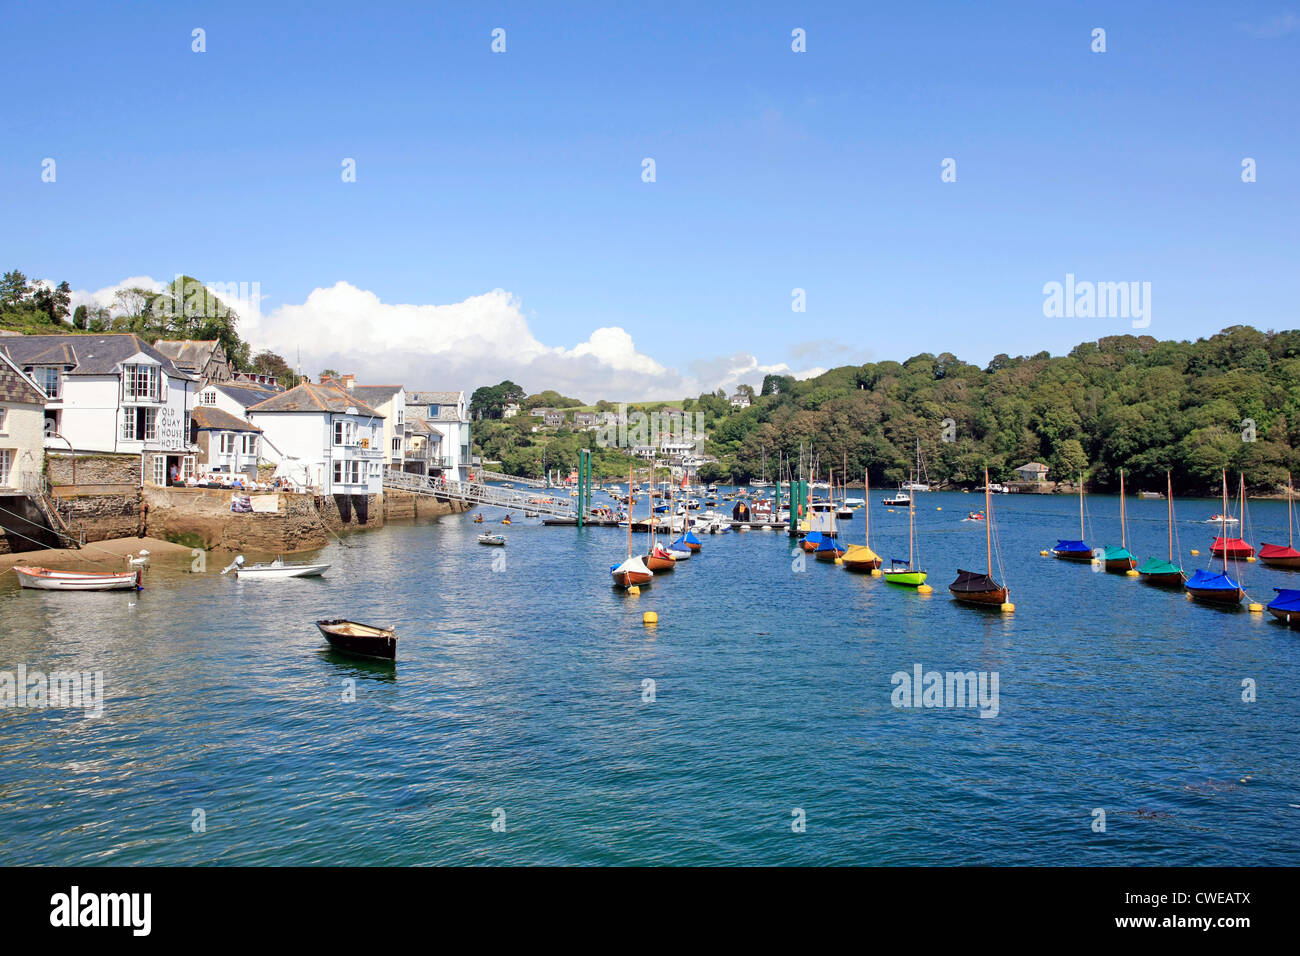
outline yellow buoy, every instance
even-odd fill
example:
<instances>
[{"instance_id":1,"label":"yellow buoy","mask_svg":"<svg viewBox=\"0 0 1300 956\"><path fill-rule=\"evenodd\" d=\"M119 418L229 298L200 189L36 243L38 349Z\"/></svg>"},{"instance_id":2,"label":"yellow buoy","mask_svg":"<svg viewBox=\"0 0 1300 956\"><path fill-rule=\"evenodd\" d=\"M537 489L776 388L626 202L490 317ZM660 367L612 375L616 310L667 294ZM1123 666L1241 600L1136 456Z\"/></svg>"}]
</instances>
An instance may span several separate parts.
<instances>
[{"instance_id":1,"label":"yellow buoy","mask_svg":"<svg viewBox=\"0 0 1300 956\"><path fill-rule=\"evenodd\" d=\"M1045 556L1043 557L1049 556L1049 551L1045 550L1041 550L1040 552L1040 556Z\"/></svg>"},{"instance_id":2,"label":"yellow buoy","mask_svg":"<svg viewBox=\"0 0 1300 956\"><path fill-rule=\"evenodd\" d=\"M1194 556L1198 556L1200 553L1198 549L1191 549L1190 554Z\"/></svg>"},{"instance_id":3,"label":"yellow buoy","mask_svg":"<svg viewBox=\"0 0 1300 956\"><path fill-rule=\"evenodd\" d=\"M1130 569L1126 571L1126 576L1131 577L1137 577L1140 575L1136 569Z\"/></svg>"},{"instance_id":4,"label":"yellow buoy","mask_svg":"<svg viewBox=\"0 0 1300 956\"><path fill-rule=\"evenodd\" d=\"M943 510L941 505L936 508L936 510Z\"/></svg>"},{"instance_id":5,"label":"yellow buoy","mask_svg":"<svg viewBox=\"0 0 1300 956\"><path fill-rule=\"evenodd\" d=\"M870 575L877 578L882 577L881 569L877 568L874 568L870 570Z\"/></svg>"},{"instance_id":6,"label":"yellow buoy","mask_svg":"<svg viewBox=\"0 0 1300 956\"><path fill-rule=\"evenodd\" d=\"M837 565L842 565L843 561L841 557L836 557L834 560L834 564Z\"/></svg>"},{"instance_id":7,"label":"yellow buoy","mask_svg":"<svg viewBox=\"0 0 1300 956\"><path fill-rule=\"evenodd\" d=\"M1252 613L1262 613L1264 609L1263 605L1258 603L1252 603L1248 605L1248 610Z\"/></svg>"},{"instance_id":8,"label":"yellow buoy","mask_svg":"<svg viewBox=\"0 0 1300 956\"><path fill-rule=\"evenodd\" d=\"M656 612L648 611L643 614L643 623L648 626L658 625L658 616Z\"/></svg>"},{"instance_id":9,"label":"yellow buoy","mask_svg":"<svg viewBox=\"0 0 1300 956\"><path fill-rule=\"evenodd\" d=\"M1255 563L1257 559L1253 556L1249 556L1245 559L1249 563Z\"/></svg>"},{"instance_id":10,"label":"yellow buoy","mask_svg":"<svg viewBox=\"0 0 1300 956\"><path fill-rule=\"evenodd\" d=\"M627 588L627 594L635 594L639 595L640 591L640 587L637 585L633 585Z\"/></svg>"},{"instance_id":11,"label":"yellow buoy","mask_svg":"<svg viewBox=\"0 0 1300 956\"><path fill-rule=\"evenodd\" d=\"M926 584L921 584L917 589L918 593L927 594L932 593L933 589L930 585Z\"/></svg>"},{"instance_id":12,"label":"yellow buoy","mask_svg":"<svg viewBox=\"0 0 1300 956\"><path fill-rule=\"evenodd\" d=\"M1015 603L1007 602L1000 605L1000 610L1005 613L1011 613L1015 611Z\"/></svg>"}]
</instances>

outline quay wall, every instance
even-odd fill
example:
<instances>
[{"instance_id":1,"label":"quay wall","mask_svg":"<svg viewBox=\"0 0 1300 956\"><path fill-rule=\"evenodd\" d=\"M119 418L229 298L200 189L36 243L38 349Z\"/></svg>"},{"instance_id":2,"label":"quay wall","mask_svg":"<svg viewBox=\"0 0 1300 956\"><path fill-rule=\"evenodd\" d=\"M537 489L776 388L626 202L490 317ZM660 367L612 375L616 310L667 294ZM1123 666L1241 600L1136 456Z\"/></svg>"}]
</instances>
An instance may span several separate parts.
<instances>
[{"instance_id":1,"label":"quay wall","mask_svg":"<svg viewBox=\"0 0 1300 956\"><path fill-rule=\"evenodd\" d=\"M139 486L141 482L141 456L137 454L95 453L77 453L74 459L70 454L46 451L46 469L49 482L52 486L98 484ZM75 483L73 476L75 469Z\"/></svg>"},{"instance_id":2,"label":"quay wall","mask_svg":"<svg viewBox=\"0 0 1300 956\"><path fill-rule=\"evenodd\" d=\"M402 491L391 490L384 493L384 520L410 519L432 517L465 512L470 507L467 503L451 501L441 501L426 495L419 495Z\"/></svg>"}]
</instances>

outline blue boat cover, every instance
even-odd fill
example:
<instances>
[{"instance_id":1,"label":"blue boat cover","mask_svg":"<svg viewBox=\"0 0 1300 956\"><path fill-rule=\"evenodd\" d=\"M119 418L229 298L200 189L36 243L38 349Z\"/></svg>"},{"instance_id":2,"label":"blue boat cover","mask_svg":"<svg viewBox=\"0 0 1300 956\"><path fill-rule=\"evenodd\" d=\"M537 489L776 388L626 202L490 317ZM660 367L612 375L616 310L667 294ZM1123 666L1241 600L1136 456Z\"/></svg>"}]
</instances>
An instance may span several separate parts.
<instances>
[{"instance_id":1,"label":"blue boat cover","mask_svg":"<svg viewBox=\"0 0 1300 956\"><path fill-rule=\"evenodd\" d=\"M1269 609L1300 613L1300 589L1274 588L1278 595L1268 606Z\"/></svg>"},{"instance_id":2,"label":"blue boat cover","mask_svg":"<svg viewBox=\"0 0 1300 956\"><path fill-rule=\"evenodd\" d=\"M836 551L841 552L845 551L844 547L839 545L834 537L827 535L822 535L816 551L819 552L832 552Z\"/></svg>"},{"instance_id":3,"label":"blue boat cover","mask_svg":"<svg viewBox=\"0 0 1300 956\"><path fill-rule=\"evenodd\" d=\"M700 544L699 540L692 532L688 531L685 535L679 537L668 546L672 549L682 550L687 543L691 543Z\"/></svg>"},{"instance_id":4,"label":"blue boat cover","mask_svg":"<svg viewBox=\"0 0 1300 956\"><path fill-rule=\"evenodd\" d=\"M826 536L822 532L816 531L808 532L804 537L805 541L819 546Z\"/></svg>"},{"instance_id":5,"label":"blue boat cover","mask_svg":"<svg viewBox=\"0 0 1300 956\"><path fill-rule=\"evenodd\" d=\"M1225 573L1215 573L1202 569L1197 569L1186 583L1187 590L1212 590L1235 591L1241 586Z\"/></svg>"},{"instance_id":6,"label":"blue boat cover","mask_svg":"<svg viewBox=\"0 0 1300 956\"><path fill-rule=\"evenodd\" d=\"M1092 552L1083 540L1071 540L1061 539L1054 550L1068 552Z\"/></svg>"}]
</instances>

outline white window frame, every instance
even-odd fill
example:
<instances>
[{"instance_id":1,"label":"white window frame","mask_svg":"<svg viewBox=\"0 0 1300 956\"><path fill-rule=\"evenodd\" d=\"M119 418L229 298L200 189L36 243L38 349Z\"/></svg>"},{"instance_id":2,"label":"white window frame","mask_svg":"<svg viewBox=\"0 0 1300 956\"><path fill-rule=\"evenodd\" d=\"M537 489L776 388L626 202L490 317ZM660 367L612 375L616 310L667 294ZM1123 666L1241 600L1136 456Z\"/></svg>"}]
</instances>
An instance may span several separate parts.
<instances>
[{"instance_id":1,"label":"white window frame","mask_svg":"<svg viewBox=\"0 0 1300 956\"><path fill-rule=\"evenodd\" d=\"M345 461L342 459L335 459L333 463L333 483L337 485L344 484L344 471Z\"/></svg>"},{"instance_id":2,"label":"white window frame","mask_svg":"<svg viewBox=\"0 0 1300 956\"><path fill-rule=\"evenodd\" d=\"M217 393L216 389L205 389L200 398L200 404L207 406L215 406L217 403Z\"/></svg>"},{"instance_id":3,"label":"white window frame","mask_svg":"<svg viewBox=\"0 0 1300 956\"><path fill-rule=\"evenodd\" d=\"M8 410L2 406L0 406L0 434L5 434L5 427L7 419Z\"/></svg>"},{"instance_id":4,"label":"white window frame","mask_svg":"<svg viewBox=\"0 0 1300 956\"><path fill-rule=\"evenodd\" d=\"M235 433L224 431L219 433L219 454L226 455L234 455L236 447Z\"/></svg>"},{"instance_id":5,"label":"white window frame","mask_svg":"<svg viewBox=\"0 0 1300 956\"><path fill-rule=\"evenodd\" d=\"M122 381L123 397L125 401L160 401L162 397L161 369L158 365L140 364L123 365Z\"/></svg>"},{"instance_id":6,"label":"white window frame","mask_svg":"<svg viewBox=\"0 0 1300 956\"><path fill-rule=\"evenodd\" d=\"M15 450L6 448L0 448L0 487L8 487L13 469L13 464L15 456Z\"/></svg>"},{"instance_id":7,"label":"white window frame","mask_svg":"<svg viewBox=\"0 0 1300 956\"><path fill-rule=\"evenodd\" d=\"M121 429L121 439L124 441L134 441L138 440L135 433L136 415L134 407L122 406L123 419Z\"/></svg>"},{"instance_id":8,"label":"white window frame","mask_svg":"<svg viewBox=\"0 0 1300 956\"><path fill-rule=\"evenodd\" d=\"M194 477L196 474L196 458L193 454L182 457L181 474L182 480Z\"/></svg>"},{"instance_id":9,"label":"white window frame","mask_svg":"<svg viewBox=\"0 0 1300 956\"><path fill-rule=\"evenodd\" d=\"M242 453L247 456L256 457L258 452L257 440L259 436L254 433L244 433L242 437Z\"/></svg>"},{"instance_id":10,"label":"white window frame","mask_svg":"<svg viewBox=\"0 0 1300 956\"><path fill-rule=\"evenodd\" d=\"M144 409L144 436L143 440L146 442L157 440L157 426L158 412L157 408L148 407Z\"/></svg>"},{"instance_id":11,"label":"white window frame","mask_svg":"<svg viewBox=\"0 0 1300 956\"><path fill-rule=\"evenodd\" d=\"M167 461L165 456L161 455L154 455L152 459L153 483L159 486L165 486L167 482Z\"/></svg>"}]
</instances>

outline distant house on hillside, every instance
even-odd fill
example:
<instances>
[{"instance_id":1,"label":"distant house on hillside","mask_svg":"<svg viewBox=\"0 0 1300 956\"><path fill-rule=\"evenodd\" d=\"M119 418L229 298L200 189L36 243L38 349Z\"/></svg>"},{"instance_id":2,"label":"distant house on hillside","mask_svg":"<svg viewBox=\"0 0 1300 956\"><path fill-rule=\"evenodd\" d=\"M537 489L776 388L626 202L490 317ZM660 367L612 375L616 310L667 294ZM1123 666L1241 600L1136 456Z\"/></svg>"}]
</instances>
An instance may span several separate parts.
<instances>
[{"instance_id":1,"label":"distant house on hillside","mask_svg":"<svg viewBox=\"0 0 1300 956\"><path fill-rule=\"evenodd\" d=\"M730 398L730 405L734 408L747 408L751 406L751 401L749 397L746 393L737 391Z\"/></svg>"},{"instance_id":2,"label":"distant house on hillside","mask_svg":"<svg viewBox=\"0 0 1300 956\"><path fill-rule=\"evenodd\" d=\"M1046 465L1038 462L1030 462L1015 469L1016 473L1021 481L1030 482L1041 482L1046 481L1046 477L1049 469Z\"/></svg>"},{"instance_id":3,"label":"distant house on hillside","mask_svg":"<svg viewBox=\"0 0 1300 956\"><path fill-rule=\"evenodd\" d=\"M529 413L531 417L544 418L549 413L556 411L556 409L549 407L534 407Z\"/></svg>"},{"instance_id":4,"label":"distant house on hillside","mask_svg":"<svg viewBox=\"0 0 1300 956\"><path fill-rule=\"evenodd\" d=\"M505 404L502 411L502 418L507 419L515 417L519 414L521 407L517 402L511 402Z\"/></svg>"},{"instance_id":5,"label":"distant house on hillside","mask_svg":"<svg viewBox=\"0 0 1300 956\"><path fill-rule=\"evenodd\" d=\"M547 427L559 427L565 424L566 420L566 416L564 412L560 410L548 410L544 416L544 422Z\"/></svg>"},{"instance_id":6,"label":"distant house on hillside","mask_svg":"<svg viewBox=\"0 0 1300 956\"><path fill-rule=\"evenodd\" d=\"M596 427L598 423L598 414L595 412L575 412L573 418L573 423L574 427L583 429Z\"/></svg>"}]
</instances>

